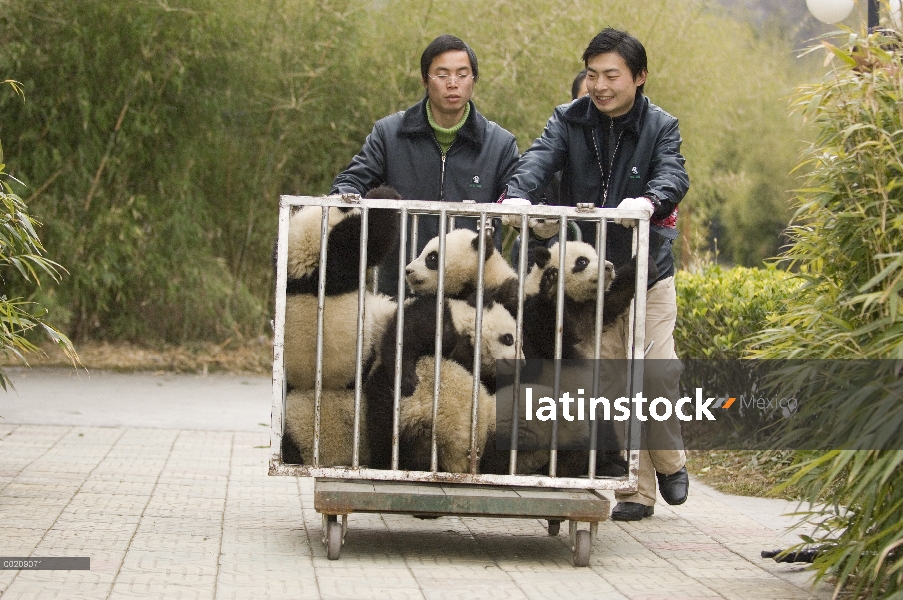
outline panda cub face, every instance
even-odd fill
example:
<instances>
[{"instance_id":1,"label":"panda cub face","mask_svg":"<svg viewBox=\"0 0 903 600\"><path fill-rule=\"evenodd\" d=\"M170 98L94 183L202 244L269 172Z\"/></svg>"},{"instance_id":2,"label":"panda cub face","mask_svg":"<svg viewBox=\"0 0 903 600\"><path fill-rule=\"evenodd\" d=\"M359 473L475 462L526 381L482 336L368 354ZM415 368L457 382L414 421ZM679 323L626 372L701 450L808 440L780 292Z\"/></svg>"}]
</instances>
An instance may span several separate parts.
<instances>
[{"instance_id":1,"label":"panda cub face","mask_svg":"<svg viewBox=\"0 0 903 600\"><path fill-rule=\"evenodd\" d=\"M507 360L524 359L523 352L518 352L515 346L515 337L517 330L517 322L503 305L491 301L483 305L481 328L481 367L484 376L495 376L495 360ZM467 340L471 349L475 340L476 322L475 306L468 301L452 299L448 301L453 324L457 333ZM469 354L473 354L472 349Z\"/></svg>"},{"instance_id":2,"label":"panda cub face","mask_svg":"<svg viewBox=\"0 0 903 600\"><path fill-rule=\"evenodd\" d=\"M563 273L565 278L565 295L572 300L579 302L595 300L598 284L599 257L593 246L584 242L571 241L566 244L564 268L559 268L559 246L557 242L549 249L541 247L534 249L534 266L528 274L525 284L525 290L528 295L546 291L554 294L558 273ZM608 291L615 278L614 264L606 260L603 270L605 280L602 291ZM551 289L544 290L545 286Z\"/></svg>"},{"instance_id":3,"label":"panda cub face","mask_svg":"<svg viewBox=\"0 0 903 600\"><path fill-rule=\"evenodd\" d=\"M463 229L454 229L446 235L445 264L445 289L447 294L454 295L461 293L477 264L477 251L479 241L475 232ZM406 281L416 295L435 294L438 286L439 258L439 236L428 242L419 256L406 266Z\"/></svg>"},{"instance_id":4,"label":"panda cub face","mask_svg":"<svg viewBox=\"0 0 903 600\"><path fill-rule=\"evenodd\" d=\"M468 229L455 229L446 234L445 263L445 295L452 297L465 297L475 291L479 265L479 248L480 238L476 232ZM439 236L428 242L419 256L406 266L406 281L415 295L428 295L437 293L440 263L439 256ZM483 258L484 264L484 282L487 287L496 287L501 281L517 277L495 248L491 235L487 234Z\"/></svg>"}]
</instances>

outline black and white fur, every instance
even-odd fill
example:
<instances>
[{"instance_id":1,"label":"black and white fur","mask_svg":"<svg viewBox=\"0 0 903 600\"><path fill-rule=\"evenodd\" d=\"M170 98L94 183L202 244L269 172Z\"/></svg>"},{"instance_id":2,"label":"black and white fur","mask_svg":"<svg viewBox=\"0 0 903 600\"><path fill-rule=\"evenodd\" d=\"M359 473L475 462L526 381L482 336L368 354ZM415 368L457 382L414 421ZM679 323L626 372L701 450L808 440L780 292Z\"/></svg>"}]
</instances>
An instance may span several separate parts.
<instances>
[{"instance_id":1,"label":"black and white fur","mask_svg":"<svg viewBox=\"0 0 903 600\"><path fill-rule=\"evenodd\" d=\"M349 395L355 378L360 250L362 221L360 208L330 207L328 211L322 375L321 432L321 465L350 464L349 417ZM313 399L316 371L316 336L322 209L316 205L295 210L289 220L284 354L286 378L289 392L286 399L286 421L283 433L282 454L284 463L307 464L312 460L313 419ZM396 211L373 209L368 216L367 267L377 266L398 239L399 223ZM375 359L375 347L386 325L397 309L396 301L386 296L366 292L363 355L365 370ZM367 198L401 199L392 188L378 187L367 194ZM366 460L369 446L362 436L361 457ZM362 415L366 414L366 402L362 406Z\"/></svg>"},{"instance_id":2,"label":"black and white fur","mask_svg":"<svg viewBox=\"0 0 903 600\"><path fill-rule=\"evenodd\" d=\"M319 443L318 466L352 466L354 422L354 390L347 389L337 390L323 389L321 397L320 432ZM315 390L309 389L303 390L297 389L289 392L286 397L285 421L284 436L291 440L290 444L283 443L283 463L312 465L315 416ZM361 397L359 457L359 464L366 465L369 461L369 446L367 438L366 424L367 406L366 397Z\"/></svg>"},{"instance_id":3,"label":"black and white fur","mask_svg":"<svg viewBox=\"0 0 903 600\"><path fill-rule=\"evenodd\" d=\"M551 361L534 361L546 371L532 373L532 377L526 378L522 375L518 405L518 439L517 474L548 474L552 425L552 421L525 420L527 387L532 391L533 404L536 408L538 398L555 396L553 387L554 365ZM571 477L586 476L589 456L583 449L589 448L591 422L587 420L567 420L559 413L557 424L558 455L556 476ZM510 446L512 427L512 411L513 389L506 387L498 391L502 400L497 403L495 426L489 433L481 463L481 473L509 474ZM597 452L596 475L621 475L619 446L611 422L600 421L597 430ZM559 395L562 390L570 390L572 398L579 389L591 390L593 371L584 364L565 361L561 365ZM610 390L622 381L619 373L618 382L613 382L602 393L612 396ZM495 447L499 439L504 440L503 448ZM577 409L572 406L571 415Z\"/></svg>"},{"instance_id":4,"label":"black and white fur","mask_svg":"<svg viewBox=\"0 0 903 600\"><path fill-rule=\"evenodd\" d=\"M564 300L562 346L561 359L590 359L594 357L594 343L596 300L599 287L599 258L594 246L583 242L571 241L566 244L564 266L559 265L559 243L548 249L541 247L534 249L534 263L525 280L524 327L524 351L527 358L553 359L554 355L558 278L564 273ZM604 266L603 329L614 322L630 307L635 291L636 259L616 270L611 262L606 261ZM654 261L649 261L649 268L655 270Z\"/></svg>"},{"instance_id":5,"label":"black and white fur","mask_svg":"<svg viewBox=\"0 0 903 600\"><path fill-rule=\"evenodd\" d=\"M540 247L534 250L534 264L525 281L524 326L524 354L529 359L554 359L555 333L558 279L564 275L564 299L561 359L592 359L595 354L595 325L596 303L599 287L599 257L594 247L587 243L572 241L566 244L564 265L560 264L558 242L548 249ZM603 332L629 309L635 294L636 258L617 270L608 260L603 267ZM621 456L612 423L601 422L598 427L596 471L598 475L619 476L625 472L626 464ZM581 450L560 450L558 457L557 476L585 476L587 470L588 452ZM529 469L539 463L548 461L548 453L530 452L524 454L518 468ZM569 441L566 434L558 439L563 443L588 444L588 431L574 431ZM551 375L533 372L525 376L534 381L551 381ZM654 279L657 272L653 261L649 261L650 279ZM536 472L547 472L548 465L544 463ZM531 370L548 363L530 363ZM564 372L571 367L563 365Z\"/></svg>"},{"instance_id":6,"label":"black and white fur","mask_svg":"<svg viewBox=\"0 0 903 600\"><path fill-rule=\"evenodd\" d=\"M355 371L355 354L357 327L361 221L361 209L332 207L329 211L325 287L323 351L323 389L344 389L353 383ZM296 210L290 218L288 240L288 269L285 329L285 354L286 378L290 387L298 389L311 389L315 386L317 305L322 209L315 205ZM372 209L369 213L367 267L378 265L398 238L399 225L396 211ZM386 324L396 310L396 302L387 296L367 292L365 298L364 361L372 361L372 352ZM392 188L381 187L369 192L368 198L401 198Z\"/></svg>"},{"instance_id":7,"label":"black and white fur","mask_svg":"<svg viewBox=\"0 0 903 600\"><path fill-rule=\"evenodd\" d=\"M454 229L446 234L444 293L445 297L464 299L474 294L477 288L478 269L480 261L479 250L480 237L475 231L464 229ZM485 297L502 303L512 314L516 314L518 278L516 273L495 247L491 233L485 233L483 288ZM428 242L419 256L406 266L406 282L415 295L433 295L437 293L440 263L439 256L440 240L438 236Z\"/></svg>"},{"instance_id":8,"label":"black and white fur","mask_svg":"<svg viewBox=\"0 0 903 600\"><path fill-rule=\"evenodd\" d=\"M420 409L412 408L427 400L432 407L432 383L426 383L422 376L422 358L428 358L429 365L434 365L437 302L435 296L421 296L410 299L405 305L401 367L400 406L421 415ZM386 329L379 351L382 359L375 366L365 386L369 406L368 431L371 448L371 460L373 468L388 468L390 464L396 357L396 319L392 319ZM442 391L447 396L469 398L473 388L473 366L475 351L476 313L474 298L468 300L446 299L443 303L443 333L440 359L459 365L467 374L454 388ZM495 388L495 359L518 359L515 346L516 321L502 305L488 301L483 305L481 328L480 387L491 395ZM400 423L401 439L401 468L421 468L423 457L419 445L406 443L406 438L420 438L429 425L415 419L402 418ZM447 400L448 410L461 410L459 417L470 419L470 402ZM439 428L440 437L450 436L456 440L465 433ZM428 468L430 455L427 451L426 459ZM434 379L430 370L429 382ZM458 370L442 367L450 372ZM452 376L443 374L442 380Z\"/></svg>"},{"instance_id":9,"label":"black and white fur","mask_svg":"<svg viewBox=\"0 0 903 600\"><path fill-rule=\"evenodd\" d=\"M451 359L440 359L440 389L436 417L438 470L455 473L469 473L471 452L471 424L473 408L473 375L470 369ZM399 468L406 470L429 471L431 467L432 417L435 374L434 356L424 356L417 361L415 368L417 383L412 394L401 399L400 406L400 441ZM482 383L478 383L478 402L476 436L477 465L486 447L490 431L494 429L496 407L495 398Z\"/></svg>"}]
</instances>

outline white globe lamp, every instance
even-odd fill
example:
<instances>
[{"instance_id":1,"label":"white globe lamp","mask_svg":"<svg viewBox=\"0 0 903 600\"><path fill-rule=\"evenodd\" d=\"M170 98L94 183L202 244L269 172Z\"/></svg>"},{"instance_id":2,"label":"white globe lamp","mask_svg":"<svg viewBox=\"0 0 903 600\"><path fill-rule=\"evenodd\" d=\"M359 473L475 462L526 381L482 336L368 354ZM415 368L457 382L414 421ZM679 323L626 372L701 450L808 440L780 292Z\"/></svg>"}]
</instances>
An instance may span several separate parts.
<instances>
[{"instance_id":1,"label":"white globe lamp","mask_svg":"<svg viewBox=\"0 0 903 600\"><path fill-rule=\"evenodd\" d=\"M842 21L848 17L854 7L854 0L806 0L807 7L812 15L817 19L825 23L830 24L836 23Z\"/></svg>"}]
</instances>

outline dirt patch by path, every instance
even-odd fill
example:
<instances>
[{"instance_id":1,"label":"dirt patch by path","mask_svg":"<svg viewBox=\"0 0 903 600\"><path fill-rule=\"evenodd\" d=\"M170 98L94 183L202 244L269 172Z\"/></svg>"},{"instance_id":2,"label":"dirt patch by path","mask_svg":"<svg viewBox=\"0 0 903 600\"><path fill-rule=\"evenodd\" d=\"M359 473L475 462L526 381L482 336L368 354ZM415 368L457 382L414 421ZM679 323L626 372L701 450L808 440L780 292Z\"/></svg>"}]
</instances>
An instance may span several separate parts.
<instances>
[{"instance_id":1,"label":"dirt patch by path","mask_svg":"<svg viewBox=\"0 0 903 600\"><path fill-rule=\"evenodd\" d=\"M79 343L75 346L83 368L114 371L155 371L205 374L209 372L268 374L272 371L272 344L270 339L262 337L254 339L243 339L231 338L220 344L201 342L182 345L170 345L148 346L126 343L92 342ZM42 347L44 353L26 355L30 367L72 367L66 356L54 346L46 345ZM23 366L10 357L0 357L0 366Z\"/></svg>"}]
</instances>

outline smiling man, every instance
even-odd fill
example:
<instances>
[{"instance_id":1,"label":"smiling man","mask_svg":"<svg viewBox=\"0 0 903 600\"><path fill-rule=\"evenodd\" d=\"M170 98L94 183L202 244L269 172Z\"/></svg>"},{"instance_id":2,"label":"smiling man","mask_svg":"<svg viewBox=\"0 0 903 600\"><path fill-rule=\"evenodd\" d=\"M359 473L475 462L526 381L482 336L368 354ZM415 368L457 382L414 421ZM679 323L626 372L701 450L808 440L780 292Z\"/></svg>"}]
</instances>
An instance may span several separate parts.
<instances>
[{"instance_id":1,"label":"smiling man","mask_svg":"<svg viewBox=\"0 0 903 600\"><path fill-rule=\"evenodd\" d=\"M543 133L523 155L506 189L506 197L537 201L555 171L562 171L560 204L593 203L599 207L614 207L647 211L651 215L650 253L658 272L648 283L645 330L648 359L664 359L676 369L653 369L662 376L648 376L643 384L646 397L678 398L679 363L674 348L673 332L677 316L672 244L676 236L677 207L690 187L680 148L682 142L676 119L650 102L643 92L648 73L646 50L638 39L627 33L607 27L592 40L583 54L588 95L556 108ZM675 419L647 424L643 438L660 440L654 448L640 450L639 488L636 494L616 494L619 501L612 514L614 520L636 521L653 515L657 480L663 498L670 504L681 504L687 499L688 481L679 422ZM605 255L618 268L631 260L632 233L629 222L608 224ZM603 358L626 358L628 326L626 313L603 336ZM537 221L533 235L546 238L558 233L558 223ZM580 222L584 240L595 240L595 226Z\"/></svg>"},{"instance_id":2,"label":"smiling man","mask_svg":"<svg viewBox=\"0 0 903 600\"><path fill-rule=\"evenodd\" d=\"M331 194L354 193L362 195L382 184L392 186L404 199L425 200L494 202L500 195L518 160L518 149L513 134L478 113L471 98L479 77L478 57L466 43L453 35L442 35L432 41L420 56L421 80L426 97L410 108L377 121L362 148L349 165L333 182ZM380 270L379 289L391 294L397 291L397 251L392 251ZM438 234L438 219L421 216L419 223L418 252L428 240ZM466 224L459 218L458 227Z\"/></svg>"}]
</instances>

